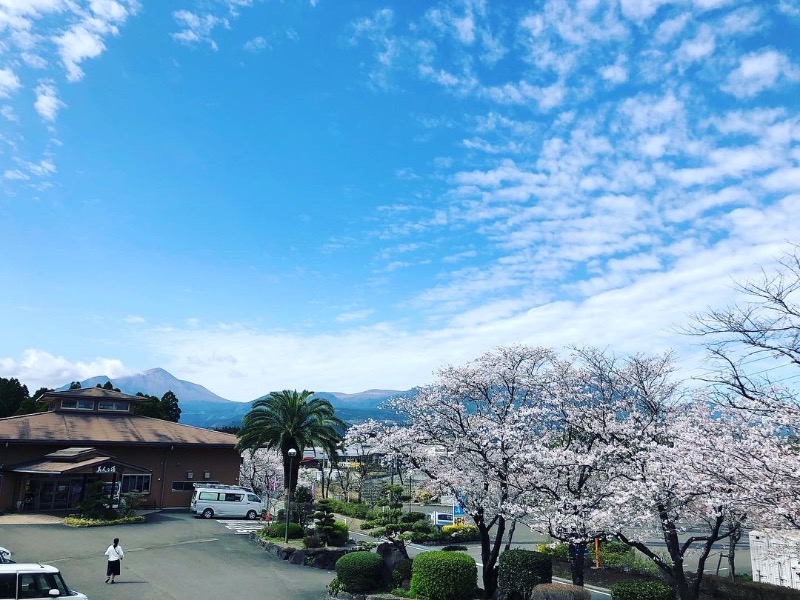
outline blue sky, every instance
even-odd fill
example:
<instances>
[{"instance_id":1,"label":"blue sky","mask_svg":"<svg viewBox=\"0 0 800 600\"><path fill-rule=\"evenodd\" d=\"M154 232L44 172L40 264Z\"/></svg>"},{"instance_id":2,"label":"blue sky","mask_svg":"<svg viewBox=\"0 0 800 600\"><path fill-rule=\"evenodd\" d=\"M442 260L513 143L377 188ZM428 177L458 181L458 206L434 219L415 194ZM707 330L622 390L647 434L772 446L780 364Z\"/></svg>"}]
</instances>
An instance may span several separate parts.
<instances>
[{"instance_id":1,"label":"blue sky","mask_svg":"<svg viewBox=\"0 0 800 600\"><path fill-rule=\"evenodd\" d=\"M653 0L374 2L219 0L161 2L110 0L0 0L0 279L0 376L17 377L32 390L101 374L113 377L158 366L233 400L250 400L276 388L355 392L370 388L404 389L428 382L443 363L462 363L499 344L595 345L625 352L675 350L684 373L698 368L698 350L674 330L703 308L725 306L736 298L731 283L755 276L800 237L800 1Z\"/></svg>"}]
</instances>

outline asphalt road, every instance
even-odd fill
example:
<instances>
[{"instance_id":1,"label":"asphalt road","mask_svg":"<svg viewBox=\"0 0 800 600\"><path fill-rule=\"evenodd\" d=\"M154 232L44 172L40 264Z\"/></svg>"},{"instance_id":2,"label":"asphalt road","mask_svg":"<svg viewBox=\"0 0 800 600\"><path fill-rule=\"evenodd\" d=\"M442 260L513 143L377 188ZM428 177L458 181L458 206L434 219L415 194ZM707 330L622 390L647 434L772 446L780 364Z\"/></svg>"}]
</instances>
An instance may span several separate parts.
<instances>
[{"instance_id":1,"label":"asphalt road","mask_svg":"<svg viewBox=\"0 0 800 600\"><path fill-rule=\"evenodd\" d=\"M92 600L208 600L216 598L258 598L266 600L321 600L327 598L325 587L334 577L332 572L290 565L269 556L246 536L236 531L239 521L197 519L187 512L162 512L149 515L147 524L89 528L73 528L58 524L36 525L3 525L0 529L0 545L11 549L15 562L40 562L57 566L62 572L69 586L84 593ZM104 583L106 562L104 552L114 537L119 537L125 552L121 575L114 586Z\"/></svg>"}]
</instances>

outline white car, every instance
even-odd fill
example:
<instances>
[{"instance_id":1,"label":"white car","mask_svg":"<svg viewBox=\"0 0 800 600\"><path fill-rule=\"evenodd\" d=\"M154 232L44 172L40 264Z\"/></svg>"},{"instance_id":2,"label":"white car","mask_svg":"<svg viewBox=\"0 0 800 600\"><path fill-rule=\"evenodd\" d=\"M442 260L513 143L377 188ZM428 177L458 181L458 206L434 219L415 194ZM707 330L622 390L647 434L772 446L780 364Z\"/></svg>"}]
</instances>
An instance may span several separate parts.
<instances>
[{"instance_id":1,"label":"white car","mask_svg":"<svg viewBox=\"0 0 800 600\"><path fill-rule=\"evenodd\" d=\"M66 584L58 568L48 565L33 563L9 564L0 564L0 600L15 600L31 598L69 598L75 600L88 600L87 596L77 591L70 589Z\"/></svg>"}]
</instances>

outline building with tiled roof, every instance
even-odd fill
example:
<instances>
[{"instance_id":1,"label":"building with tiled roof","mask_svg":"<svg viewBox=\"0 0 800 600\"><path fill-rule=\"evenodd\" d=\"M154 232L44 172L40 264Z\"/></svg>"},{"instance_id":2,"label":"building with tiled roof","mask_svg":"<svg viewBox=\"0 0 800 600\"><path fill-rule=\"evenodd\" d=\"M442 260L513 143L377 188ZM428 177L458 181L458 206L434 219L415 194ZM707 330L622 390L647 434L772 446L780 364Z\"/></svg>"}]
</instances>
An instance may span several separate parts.
<instances>
[{"instance_id":1,"label":"building with tiled roof","mask_svg":"<svg viewBox=\"0 0 800 600\"><path fill-rule=\"evenodd\" d=\"M9 509L46 511L72 508L82 499L88 484L100 480L106 482L109 491L141 493L146 506L158 508L189 507L194 482L237 484L242 456L234 449L237 439L234 435L133 414L132 407L144 398L100 388L89 388L46 393L44 399L49 401L49 411L0 419L0 511Z\"/></svg>"}]
</instances>

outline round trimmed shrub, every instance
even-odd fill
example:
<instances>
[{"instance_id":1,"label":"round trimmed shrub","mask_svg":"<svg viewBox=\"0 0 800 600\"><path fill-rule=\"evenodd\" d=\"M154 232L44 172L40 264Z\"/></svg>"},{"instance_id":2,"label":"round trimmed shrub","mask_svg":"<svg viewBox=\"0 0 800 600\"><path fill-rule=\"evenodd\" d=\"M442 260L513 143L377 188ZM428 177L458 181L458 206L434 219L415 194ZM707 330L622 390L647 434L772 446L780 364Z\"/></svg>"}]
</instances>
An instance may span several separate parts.
<instances>
[{"instance_id":1,"label":"round trimmed shrub","mask_svg":"<svg viewBox=\"0 0 800 600\"><path fill-rule=\"evenodd\" d=\"M535 552L519 549L511 549L500 554L499 561L498 584L501 600L514 600L518 598L527 598L535 586L542 584L548 584L552 582L552 560L550 556Z\"/></svg>"},{"instance_id":2,"label":"round trimmed shrub","mask_svg":"<svg viewBox=\"0 0 800 600\"><path fill-rule=\"evenodd\" d=\"M408 513L403 514L400 518L401 523L414 523L420 521L424 521L428 518L424 512L413 511Z\"/></svg>"},{"instance_id":3,"label":"round trimmed shrub","mask_svg":"<svg viewBox=\"0 0 800 600\"><path fill-rule=\"evenodd\" d=\"M349 529L346 523L339 521L333 523L328 534L328 546L343 546L347 544L349 539Z\"/></svg>"},{"instance_id":4,"label":"round trimmed shrub","mask_svg":"<svg viewBox=\"0 0 800 600\"><path fill-rule=\"evenodd\" d=\"M278 523L272 525L267 528L267 535L271 537L284 538L286 537L286 523ZM288 539L301 539L306 535L303 527L297 523L291 522L289 524L289 532Z\"/></svg>"},{"instance_id":5,"label":"round trimmed shrub","mask_svg":"<svg viewBox=\"0 0 800 600\"><path fill-rule=\"evenodd\" d=\"M530 597L533 600L591 600L591 592L582 587L571 585L549 584L541 584L534 588Z\"/></svg>"},{"instance_id":6,"label":"round trimmed shrub","mask_svg":"<svg viewBox=\"0 0 800 600\"><path fill-rule=\"evenodd\" d=\"M351 593L363 593L381 589L383 585L381 574L381 569L383 565L383 559L376 553L365 551L357 551L346 554L337 560L335 567L338 579L344 591Z\"/></svg>"},{"instance_id":7,"label":"round trimmed shrub","mask_svg":"<svg viewBox=\"0 0 800 600\"><path fill-rule=\"evenodd\" d=\"M622 581L611 586L611 592L612 600L673 600L674 596L671 587L664 583L659 581Z\"/></svg>"},{"instance_id":8,"label":"round trimmed shrub","mask_svg":"<svg viewBox=\"0 0 800 600\"><path fill-rule=\"evenodd\" d=\"M442 536L453 540L462 541L474 541L479 539L478 527L471 525L453 524L455 525L445 525L441 530Z\"/></svg>"},{"instance_id":9,"label":"round trimmed shrub","mask_svg":"<svg viewBox=\"0 0 800 600\"><path fill-rule=\"evenodd\" d=\"M475 597L477 586L477 569L475 560L469 555L459 552L430 551L419 554L414 558L412 568L411 591L415 596L424 597L430 600L468 600Z\"/></svg>"},{"instance_id":10,"label":"round trimmed shrub","mask_svg":"<svg viewBox=\"0 0 800 600\"><path fill-rule=\"evenodd\" d=\"M427 521L422 521L414 522L411 526L411 530L418 533L423 533L432 534L437 532L436 526L426 520Z\"/></svg>"}]
</instances>

